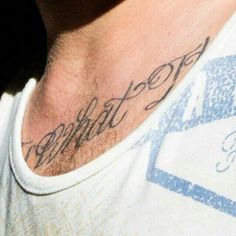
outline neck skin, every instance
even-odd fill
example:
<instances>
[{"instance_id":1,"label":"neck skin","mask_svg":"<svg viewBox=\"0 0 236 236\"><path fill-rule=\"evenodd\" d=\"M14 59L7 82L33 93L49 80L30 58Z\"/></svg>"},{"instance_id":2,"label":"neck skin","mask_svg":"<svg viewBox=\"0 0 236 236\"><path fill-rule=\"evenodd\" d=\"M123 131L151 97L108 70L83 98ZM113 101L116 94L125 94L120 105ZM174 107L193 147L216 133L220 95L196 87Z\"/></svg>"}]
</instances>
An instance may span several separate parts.
<instances>
[{"instance_id":1,"label":"neck skin","mask_svg":"<svg viewBox=\"0 0 236 236\"><path fill-rule=\"evenodd\" d=\"M50 18L45 6L39 4L48 31L49 43L48 62L43 76L37 85L30 99L25 114L22 134L23 142L37 143L48 133L55 129L60 124L67 124L74 121L81 109L87 107L93 98L97 97L99 101L97 106L92 115L92 119L98 117L104 107L104 103L112 98L119 98L124 95L131 81L137 84L149 77L152 72L159 66L185 54L190 52L203 42L210 35L212 40L235 10L235 0L228 1L222 6L222 0L201 1L193 0L189 1L179 0L175 1L169 0L164 1L154 0L125 0L99 16L94 18L86 23L72 17L75 13L72 9L70 14L61 15L64 11L60 12L58 20L53 13ZM116 136L106 130L98 138L93 140L95 146L98 139L102 146L109 140L108 145L90 154L85 154L86 158L94 158L110 148L136 128L148 116L148 112L144 112L144 106L156 99L158 94L163 94L168 88L164 87L149 93L144 93L122 105L122 111L117 115L119 119L126 109L130 111L120 126ZM90 140L85 146L86 152L91 149ZM182 79L191 66L179 75ZM78 168L87 161L82 161L74 166ZM43 168L36 173L43 174ZM55 175L59 173L47 173L47 175ZM24 154L28 152L26 147ZM59 20L63 18L63 23Z\"/></svg>"},{"instance_id":2,"label":"neck skin","mask_svg":"<svg viewBox=\"0 0 236 236\"><path fill-rule=\"evenodd\" d=\"M127 87L130 81L135 78L140 81L147 76L156 65L181 54L186 51L184 47L176 51L175 47L184 39L188 37L193 32L197 32L199 28L196 22L193 26L191 20L196 12L201 11L201 14L196 14L199 18L198 22L204 22L210 14L214 14L214 10L220 1L209 1L209 4L194 0L190 1L178 0L179 1L135 0L127 0L120 3L99 17L87 24L82 25L82 22L75 22L73 17L66 18L66 16L60 15L60 19L48 20L48 17L44 17L49 38L50 48L49 46L48 62L45 72L35 92L37 100L40 100L35 108L41 111L47 108L47 114L54 120L69 107L73 114L78 108L78 104L81 104L81 98L86 98L90 99L95 96L106 99L119 95L123 88ZM167 44L168 39L172 40L174 34L182 35ZM42 11L42 15L50 15L41 7ZM63 18L65 19L62 24L55 24ZM190 38L188 43L194 45L194 41ZM207 35L203 35L203 37L199 37L199 41L204 39ZM192 27L192 32L184 31ZM66 15L73 15L77 12L72 12ZM172 55L174 50L177 55ZM209 13L209 6L212 7ZM48 111L53 111L50 115ZM185 24L184 29L181 25ZM75 106L74 110L71 105ZM181 17L178 16L184 13Z\"/></svg>"},{"instance_id":3,"label":"neck skin","mask_svg":"<svg viewBox=\"0 0 236 236\"><path fill-rule=\"evenodd\" d=\"M46 86L44 88L44 93L51 94L63 90L65 94L76 95L80 93L92 95L103 95L107 88L118 86L126 85L134 71L141 66L141 61L159 44L157 35L166 34L170 32L161 32L160 23L161 19L163 24L168 24L173 20L176 4L169 1L164 1L148 0L144 1L134 0L126 0L90 23L72 30L65 31L58 26L48 26L49 29L54 28L59 28L58 32L48 33L50 37L49 62L47 65L45 73L43 77L43 82ZM165 20L165 15L173 15L169 20Z\"/></svg>"},{"instance_id":4,"label":"neck skin","mask_svg":"<svg viewBox=\"0 0 236 236\"><path fill-rule=\"evenodd\" d=\"M35 92L36 98L40 101L34 109L43 110L47 108L47 114L54 120L68 109L68 102L72 113L77 110L82 98L97 96L106 99L119 95L132 79L141 80L147 76L155 66L175 56L181 55L186 48L183 48L173 54L175 47L183 38L188 37L189 32L182 31L182 36L171 42L167 46L165 42L167 38L171 38L171 35L181 31L183 23L188 24L187 19L191 17L194 2L194 9L201 9L201 4L197 1L187 1L180 0L176 1L138 0L126 0L86 25L75 28L75 22L67 22L66 28L64 25L54 25L46 20L50 44L48 59L48 63L44 74ZM185 13L185 17L181 17L176 21L177 12L181 10ZM203 8L201 16L202 18L206 17L206 13ZM64 28L70 29L69 24L73 25L73 30L64 30ZM209 35L205 35L198 40L202 40ZM196 32L198 27L193 27ZM72 99L74 104L70 103ZM75 106L74 110L71 105ZM50 115L48 111L52 111Z\"/></svg>"}]
</instances>

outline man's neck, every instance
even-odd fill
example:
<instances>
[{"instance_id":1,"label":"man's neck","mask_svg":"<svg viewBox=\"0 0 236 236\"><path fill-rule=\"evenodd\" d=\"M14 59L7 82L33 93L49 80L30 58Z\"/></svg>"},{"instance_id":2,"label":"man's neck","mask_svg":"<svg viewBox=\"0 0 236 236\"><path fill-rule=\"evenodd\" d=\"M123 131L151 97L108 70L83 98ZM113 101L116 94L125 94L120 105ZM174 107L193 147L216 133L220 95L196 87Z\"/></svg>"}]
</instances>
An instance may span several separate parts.
<instances>
[{"instance_id":1,"label":"man's neck","mask_svg":"<svg viewBox=\"0 0 236 236\"><path fill-rule=\"evenodd\" d=\"M23 131L23 142L30 143L34 146L24 148L24 153L27 159L32 155L29 162L31 167L36 166L39 173L44 173L44 168L48 169L51 163L39 162L34 161L41 158L33 155L32 147L44 148L47 143L54 140L50 135L57 135L62 131L61 142L61 156L67 147L70 153L69 157L79 155L76 166L77 168L85 163L83 157L90 161L126 136L143 121L165 96L188 71L205 50L209 41L208 36L215 36L233 12L232 8L234 1L229 2L224 14L220 14L222 10L221 4L217 1L202 2L196 1L185 1L127 0L89 24L75 30L58 33L50 47L48 64L45 73L33 93L26 110ZM71 128L72 132L67 141L63 140ZM101 150L95 151L90 147L100 148ZM210 19L209 14L217 14ZM51 150L46 150L46 158ZM82 146L87 151L84 155ZM161 65L170 65L165 68ZM98 139L101 145L97 146ZM167 76L171 71L171 76ZM86 153L91 150L91 154ZM45 156L40 159L44 160Z\"/></svg>"},{"instance_id":2,"label":"man's neck","mask_svg":"<svg viewBox=\"0 0 236 236\"><path fill-rule=\"evenodd\" d=\"M170 1L163 1L149 0L143 1L129 0L123 2L108 12L89 24L70 31L62 31L57 33L52 41L50 41L49 60L44 77L44 82L53 81L55 85L65 81L71 81L76 88L81 90L81 85L89 86L90 90L97 89L99 82L106 82L113 83L115 78L111 79L111 72L120 81L120 74L125 67L127 74L127 64L134 71L133 64L137 65L137 61L148 55L147 50L151 50L160 46L160 37L166 38L166 36L172 32L165 31L167 26L174 25L176 8L181 8L177 4ZM188 8L187 4L182 3L182 7Z\"/></svg>"},{"instance_id":3,"label":"man's neck","mask_svg":"<svg viewBox=\"0 0 236 236\"><path fill-rule=\"evenodd\" d=\"M127 87L131 77L137 80L141 80L144 77L158 64L164 62L174 56L180 55L190 49L182 47L176 52L175 46L182 40L188 37L191 32L185 32L185 28L189 29L188 24L188 19L192 17L192 12L196 12L201 8L201 4L196 1L164 1L148 0L144 1L128 0L123 2L93 22L80 28L70 31L62 31L57 33L50 47L48 63L43 78L39 84L42 106L40 110L44 107L50 106L58 112L68 106L66 98L73 99L76 105L81 103L81 96L85 97L98 96L107 98L118 95L124 87ZM182 35L174 41L172 35ZM190 37L189 42L190 45L195 42ZM192 27L193 31L197 31L197 25ZM203 11L202 18L206 17ZM178 16L184 12L183 16ZM174 50L176 55L172 54ZM56 106L60 103L60 107Z\"/></svg>"}]
</instances>

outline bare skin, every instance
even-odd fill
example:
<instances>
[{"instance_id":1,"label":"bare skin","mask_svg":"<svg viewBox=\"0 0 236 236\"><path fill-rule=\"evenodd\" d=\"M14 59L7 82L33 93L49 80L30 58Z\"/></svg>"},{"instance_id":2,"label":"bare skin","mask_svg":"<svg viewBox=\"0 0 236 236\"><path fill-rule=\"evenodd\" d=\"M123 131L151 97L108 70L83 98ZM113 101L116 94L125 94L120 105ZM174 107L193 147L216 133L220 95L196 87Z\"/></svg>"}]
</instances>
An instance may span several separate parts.
<instances>
[{"instance_id":1,"label":"bare skin","mask_svg":"<svg viewBox=\"0 0 236 236\"><path fill-rule=\"evenodd\" d=\"M43 76L33 92L28 104L24 119L22 134L23 152L26 162L33 172L40 175L51 176L63 174L78 168L95 159L123 139L142 123L168 94L184 77L208 47L219 31L236 9L235 1L225 1L223 6L222 1L217 0L207 1L187 1L127 0L121 2L92 21L86 23L74 22L72 16L60 23L56 19L57 15L49 11L40 0L39 3L49 36L49 46L48 63ZM61 9L61 15L65 9Z\"/></svg>"}]
</instances>

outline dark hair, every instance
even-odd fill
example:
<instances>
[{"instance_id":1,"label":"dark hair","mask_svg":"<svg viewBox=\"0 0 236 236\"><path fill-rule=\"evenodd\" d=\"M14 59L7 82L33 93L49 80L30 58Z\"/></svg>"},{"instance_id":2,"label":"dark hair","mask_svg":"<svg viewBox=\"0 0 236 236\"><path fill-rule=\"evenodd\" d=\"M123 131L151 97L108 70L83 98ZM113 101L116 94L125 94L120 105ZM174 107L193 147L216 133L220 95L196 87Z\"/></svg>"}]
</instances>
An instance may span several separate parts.
<instances>
[{"instance_id":1,"label":"dark hair","mask_svg":"<svg viewBox=\"0 0 236 236\"><path fill-rule=\"evenodd\" d=\"M14 3L10 1L4 1L1 3L0 14L1 29L0 46L0 63L1 67L0 72L0 93L6 91L13 94L22 89L27 80L31 77L40 78L44 69L46 58L46 32L36 4L34 0L23 0L19 1L14 1Z\"/></svg>"}]
</instances>

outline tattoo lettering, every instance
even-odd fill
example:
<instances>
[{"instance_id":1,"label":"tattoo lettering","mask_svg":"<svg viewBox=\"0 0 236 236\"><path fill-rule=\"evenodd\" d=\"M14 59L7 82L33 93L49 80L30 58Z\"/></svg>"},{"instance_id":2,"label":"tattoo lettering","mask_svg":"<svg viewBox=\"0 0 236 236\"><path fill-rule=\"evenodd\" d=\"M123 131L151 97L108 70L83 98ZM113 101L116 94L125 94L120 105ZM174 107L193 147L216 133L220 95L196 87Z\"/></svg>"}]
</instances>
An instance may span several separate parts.
<instances>
[{"instance_id":1,"label":"tattoo lettering","mask_svg":"<svg viewBox=\"0 0 236 236\"><path fill-rule=\"evenodd\" d=\"M144 110L148 111L157 106L168 94L174 86L184 68L197 62L198 60L204 52L209 42L209 37L207 37L204 42L199 45L193 50L182 56L174 59L158 67L152 72L148 78L136 84L132 81L130 82L128 87L122 96L116 98L112 98L104 103L102 110L94 119L94 117L100 101L98 97L94 97L87 106L81 109L78 113L75 121L68 124L63 123L59 125L52 131L46 134L37 144L32 141L22 143L23 146L27 146L27 151L25 157L26 163L32 157L36 157L34 169L38 168L45 164L48 165L63 153L70 153L71 156L82 147L83 144L92 140L97 136L101 135L105 131L109 129L113 129L120 125L124 119L128 116L128 109L124 109L124 104L128 101L133 100L145 91L150 91L155 90L166 84L168 81L168 85L161 97L145 106Z\"/></svg>"}]
</instances>

